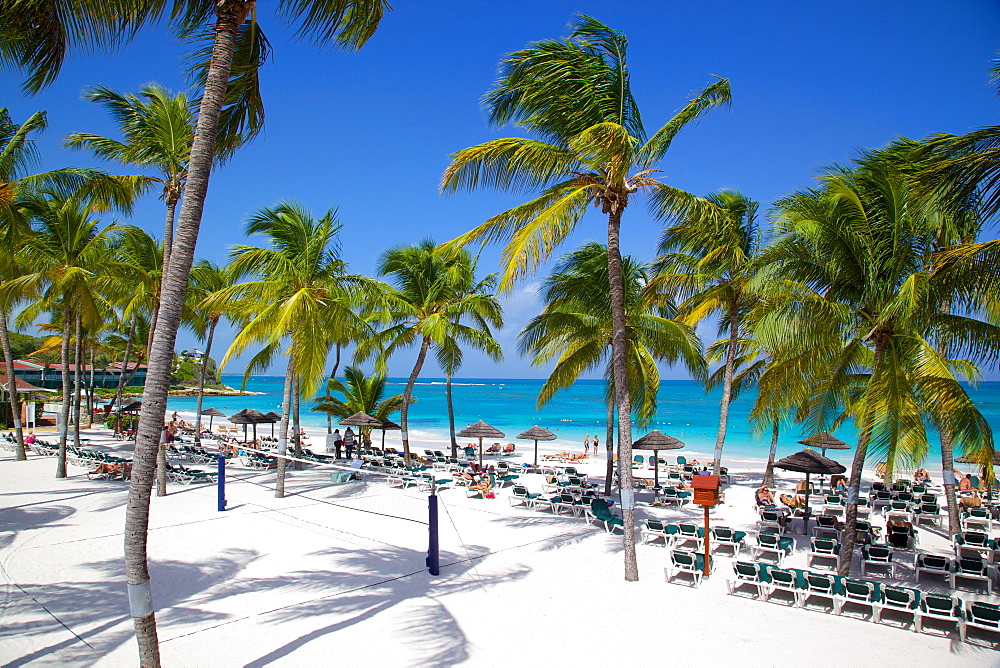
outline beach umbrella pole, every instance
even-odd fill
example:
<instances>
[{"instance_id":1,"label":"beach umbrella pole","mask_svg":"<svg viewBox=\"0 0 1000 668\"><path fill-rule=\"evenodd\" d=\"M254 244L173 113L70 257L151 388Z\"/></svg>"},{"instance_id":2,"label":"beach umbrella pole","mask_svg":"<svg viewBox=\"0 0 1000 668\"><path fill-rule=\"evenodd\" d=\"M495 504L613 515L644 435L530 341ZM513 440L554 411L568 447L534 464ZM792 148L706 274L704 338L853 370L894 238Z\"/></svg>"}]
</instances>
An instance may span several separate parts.
<instances>
[{"instance_id":1,"label":"beach umbrella pole","mask_svg":"<svg viewBox=\"0 0 1000 668\"><path fill-rule=\"evenodd\" d=\"M538 466L537 462L538 460L538 440L534 438L534 457L533 466L536 467Z\"/></svg>"},{"instance_id":2,"label":"beach umbrella pole","mask_svg":"<svg viewBox=\"0 0 1000 668\"><path fill-rule=\"evenodd\" d=\"M803 522L803 534L808 536L808 523L811 516L811 508L809 504L811 487L810 480L810 474L807 470L806 475L805 504Z\"/></svg>"},{"instance_id":3,"label":"beach umbrella pole","mask_svg":"<svg viewBox=\"0 0 1000 668\"><path fill-rule=\"evenodd\" d=\"M482 445L483 438L481 435L478 440L479 440L479 468L482 469L483 467L483 443Z\"/></svg>"}]
</instances>

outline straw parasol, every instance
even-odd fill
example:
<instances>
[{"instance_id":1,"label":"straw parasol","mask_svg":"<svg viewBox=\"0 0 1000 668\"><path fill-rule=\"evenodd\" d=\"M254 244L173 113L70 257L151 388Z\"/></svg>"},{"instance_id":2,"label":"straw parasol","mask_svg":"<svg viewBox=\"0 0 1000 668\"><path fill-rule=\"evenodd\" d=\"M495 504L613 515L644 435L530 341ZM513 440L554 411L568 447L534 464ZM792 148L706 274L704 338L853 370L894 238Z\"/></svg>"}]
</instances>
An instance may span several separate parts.
<instances>
[{"instance_id":1,"label":"straw parasol","mask_svg":"<svg viewBox=\"0 0 1000 668\"><path fill-rule=\"evenodd\" d=\"M381 446L384 451L385 447L385 432L388 430L401 430L401 426L391 420L384 420L379 428L382 430L382 439Z\"/></svg>"},{"instance_id":2,"label":"straw parasol","mask_svg":"<svg viewBox=\"0 0 1000 668\"><path fill-rule=\"evenodd\" d=\"M483 459L482 438L486 437L501 438L506 434L480 420L475 423L458 432L457 436L465 438L471 437L479 439L479 463L482 469Z\"/></svg>"},{"instance_id":3,"label":"straw parasol","mask_svg":"<svg viewBox=\"0 0 1000 668\"><path fill-rule=\"evenodd\" d=\"M224 413L214 408L209 408L202 411L202 416L209 416L209 421L210 419L208 430L210 432L212 428L212 422L214 417L226 417Z\"/></svg>"},{"instance_id":4,"label":"straw parasol","mask_svg":"<svg viewBox=\"0 0 1000 668\"><path fill-rule=\"evenodd\" d=\"M654 485L658 487L658 450L680 449L684 447L684 443L675 438L668 435L664 434L657 430L654 430L633 442L632 449L651 450L654 452Z\"/></svg>"},{"instance_id":5,"label":"straw parasol","mask_svg":"<svg viewBox=\"0 0 1000 668\"><path fill-rule=\"evenodd\" d=\"M257 435L256 428L257 424L266 423L268 422L268 418L257 409L246 409L245 415L252 421L249 423L253 425L254 442L257 440Z\"/></svg>"},{"instance_id":6,"label":"straw parasol","mask_svg":"<svg viewBox=\"0 0 1000 668\"><path fill-rule=\"evenodd\" d=\"M265 416L255 409L241 409L241 410L229 417L229 421L235 424L241 424L244 428L244 443L247 443L247 434L246 425L254 425L254 437L256 441L256 424L258 424L259 419Z\"/></svg>"},{"instance_id":7,"label":"straw parasol","mask_svg":"<svg viewBox=\"0 0 1000 668\"><path fill-rule=\"evenodd\" d=\"M797 442L811 448L817 448L821 449L822 455L825 456L825 449L851 449L851 445L833 436L829 432L825 431L817 435L811 436Z\"/></svg>"},{"instance_id":8,"label":"straw parasol","mask_svg":"<svg viewBox=\"0 0 1000 668\"><path fill-rule=\"evenodd\" d=\"M558 437L547 429L536 425L520 434L515 438L522 439L529 439L534 441L534 457L533 466L537 466L537 452L539 440L554 440Z\"/></svg>"},{"instance_id":9,"label":"straw parasol","mask_svg":"<svg viewBox=\"0 0 1000 668\"><path fill-rule=\"evenodd\" d=\"M809 507L809 499L810 489L809 478L810 474L819 474L823 475L842 474L847 470L844 466L808 448L799 452L774 462L774 467L796 472L806 473L805 508L805 514L803 518L803 533L808 534L808 522L811 511Z\"/></svg>"},{"instance_id":10,"label":"straw parasol","mask_svg":"<svg viewBox=\"0 0 1000 668\"><path fill-rule=\"evenodd\" d=\"M265 419L260 422L265 423L271 423L271 437L274 438L274 424L280 422L282 418L282 416L273 411L268 411L270 412L264 414Z\"/></svg>"},{"instance_id":11,"label":"straw parasol","mask_svg":"<svg viewBox=\"0 0 1000 668\"><path fill-rule=\"evenodd\" d=\"M360 432L360 428L365 428L369 429L376 428L381 428L383 423L379 420L369 415L362 411L360 411L339 421L340 425L358 426ZM370 446L370 437L369 444Z\"/></svg>"}]
</instances>

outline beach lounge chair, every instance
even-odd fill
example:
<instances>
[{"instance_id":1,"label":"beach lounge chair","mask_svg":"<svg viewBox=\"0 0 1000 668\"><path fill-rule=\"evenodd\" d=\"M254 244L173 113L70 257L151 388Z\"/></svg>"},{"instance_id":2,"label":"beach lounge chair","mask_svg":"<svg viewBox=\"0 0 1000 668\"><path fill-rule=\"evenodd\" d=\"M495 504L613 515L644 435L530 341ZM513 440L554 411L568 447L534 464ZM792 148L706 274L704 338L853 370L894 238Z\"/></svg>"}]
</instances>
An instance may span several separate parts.
<instances>
[{"instance_id":1,"label":"beach lounge chair","mask_svg":"<svg viewBox=\"0 0 1000 668\"><path fill-rule=\"evenodd\" d=\"M976 554L975 556L961 556L954 561L952 565L952 572L950 576L951 586L952 589L958 589L957 582L959 578L966 580L971 580L977 582L985 582L989 594L993 594L993 583L991 577L989 576L987 562Z\"/></svg>"},{"instance_id":2,"label":"beach lounge chair","mask_svg":"<svg viewBox=\"0 0 1000 668\"><path fill-rule=\"evenodd\" d=\"M875 623L885 623L884 615L887 610L895 616L908 617L915 626L917 609L921 598L921 592L912 588L885 585L881 586L882 594L881 600L876 604ZM904 622L903 627L907 627Z\"/></svg>"},{"instance_id":3,"label":"beach lounge chair","mask_svg":"<svg viewBox=\"0 0 1000 668\"><path fill-rule=\"evenodd\" d=\"M563 493L557 496L552 498L552 506L554 514L563 514L564 510L567 514L571 514L575 517L581 517L583 512L584 507L580 501L571 494Z\"/></svg>"},{"instance_id":4,"label":"beach lounge chair","mask_svg":"<svg viewBox=\"0 0 1000 668\"><path fill-rule=\"evenodd\" d=\"M923 593L916 613L915 632L924 632L924 621L928 619L940 622L946 622L948 627L953 627L958 631L960 637L964 619L962 600L951 596L937 594ZM943 635L950 635L950 630Z\"/></svg>"},{"instance_id":5,"label":"beach lounge chair","mask_svg":"<svg viewBox=\"0 0 1000 668\"><path fill-rule=\"evenodd\" d=\"M807 559L808 566L815 568L815 559L820 559L828 561L832 560L832 565L828 563L827 566L836 570L837 560L841 547L840 543L834 539L818 537L815 536L810 539L811 549Z\"/></svg>"},{"instance_id":6,"label":"beach lounge chair","mask_svg":"<svg viewBox=\"0 0 1000 668\"><path fill-rule=\"evenodd\" d=\"M893 500L891 492L885 490L880 491L875 491L873 495L872 494L869 499L871 508L876 511L881 506L888 506Z\"/></svg>"},{"instance_id":7,"label":"beach lounge chair","mask_svg":"<svg viewBox=\"0 0 1000 668\"><path fill-rule=\"evenodd\" d=\"M677 532L674 539L675 544L685 543L693 544L694 549L702 550L704 546L704 528L692 523L677 523Z\"/></svg>"},{"instance_id":8,"label":"beach lounge chair","mask_svg":"<svg viewBox=\"0 0 1000 668\"><path fill-rule=\"evenodd\" d=\"M777 533L766 531L760 531L757 536L757 545L751 547L751 554L753 558L759 560L763 554L770 554L774 555L776 564L780 565L783 558L791 553L794 543L792 538L783 537Z\"/></svg>"},{"instance_id":9,"label":"beach lounge chair","mask_svg":"<svg viewBox=\"0 0 1000 668\"><path fill-rule=\"evenodd\" d=\"M960 518L963 531L969 531L971 530L985 532L989 532L993 527L993 523L989 509L982 507L963 509Z\"/></svg>"},{"instance_id":10,"label":"beach lounge chair","mask_svg":"<svg viewBox=\"0 0 1000 668\"><path fill-rule=\"evenodd\" d=\"M907 550L912 550L919 541L918 535L911 522L900 520L888 520L887 527L886 543L896 549Z\"/></svg>"},{"instance_id":11,"label":"beach lounge chair","mask_svg":"<svg viewBox=\"0 0 1000 668\"><path fill-rule=\"evenodd\" d=\"M542 495L537 493L533 494L529 493L526 487L518 485L515 485L511 494L508 498L509 504L512 507L516 505L523 505L529 509L532 509L534 501Z\"/></svg>"},{"instance_id":12,"label":"beach lounge chair","mask_svg":"<svg viewBox=\"0 0 1000 668\"><path fill-rule=\"evenodd\" d=\"M917 524L924 523L932 523L940 526L942 521L940 505L938 503L922 502L915 507L915 518Z\"/></svg>"},{"instance_id":13,"label":"beach lounge chair","mask_svg":"<svg viewBox=\"0 0 1000 668\"><path fill-rule=\"evenodd\" d=\"M968 601L966 605L964 622L960 629L960 636L963 642L971 642L968 638L968 629L976 629L991 632L994 638L1000 639L1000 605L978 601ZM988 646L992 648L997 647L997 642L991 642ZM982 644L977 642L971 644Z\"/></svg>"},{"instance_id":14,"label":"beach lounge chair","mask_svg":"<svg viewBox=\"0 0 1000 668\"><path fill-rule=\"evenodd\" d=\"M835 516L828 515L819 515L814 517L815 523L810 530L813 537L831 537L840 540L841 525Z\"/></svg>"},{"instance_id":15,"label":"beach lounge chair","mask_svg":"<svg viewBox=\"0 0 1000 668\"><path fill-rule=\"evenodd\" d=\"M704 557L703 555L683 550L672 550L670 557L670 564L664 569L666 582L670 582L678 575L690 576L694 587L699 587L701 583L704 569ZM711 568L713 562L710 560L709 564Z\"/></svg>"},{"instance_id":16,"label":"beach lounge chair","mask_svg":"<svg viewBox=\"0 0 1000 668\"><path fill-rule=\"evenodd\" d=\"M595 497L591 502L590 509L592 516L595 520L603 523L604 528L607 533L613 533L616 526L623 531L623 519L611 513L607 501Z\"/></svg>"},{"instance_id":17,"label":"beach lounge chair","mask_svg":"<svg viewBox=\"0 0 1000 668\"><path fill-rule=\"evenodd\" d=\"M810 609L819 609L826 612L835 612L838 606L834 598L839 590L837 581L833 575L813 573L809 572L804 575L806 587L800 592L799 607ZM816 598L828 601L830 605L819 608L809 605Z\"/></svg>"},{"instance_id":18,"label":"beach lounge chair","mask_svg":"<svg viewBox=\"0 0 1000 668\"><path fill-rule=\"evenodd\" d=\"M870 614L863 616L867 620L872 620L876 613L876 607L881 599L879 584L864 580L850 579L844 579L839 593L835 595L836 614L852 617L844 611L850 606L856 606L868 609Z\"/></svg>"},{"instance_id":19,"label":"beach lounge chair","mask_svg":"<svg viewBox=\"0 0 1000 668\"><path fill-rule=\"evenodd\" d=\"M672 487L664 487L657 496L659 501L664 504L671 504L680 507L684 505L688 500L691 494L687 492L681 492Z\"/></svg>"},{"instance_id":20,"label":"beach lounge chair","mask_svg":"<svg viewBox=\"0 0 1000 668\"><path fill-rule=\"evenodd\" d=\"M921 574L941 575L950 580L950 564L951 560L947 557L939 555L927 554L918 554L916 558L915 567L915 579L918 584Z\"/></svg>"},{"instance_id":21,"label":"beach lounge chair","mask_svg":"<svg viewBox=\"0 0 1000 668\"><path fill-rule=\"evenodd\" d=\"M779 533L785 532L785 520L784 516L780 511L776 510L761 509L758 520L756 524L757 531L763 531L771 529Z\"/></svg>"},{"instance_id":22,"label":"beach lounge chair","mask_svg":"<svg viewBox=\"0 0 1000 668\"><path fill-rule=\"evenodd\" d=\"M660 520L651 519L647 519L645 524L640 531L640 536L644 544L651 544L658 540L662 539L664 547L670 547L673 542L673 535L676 531L676 527L673 527L673 532L668 531L668 526Z\"/></svg>"},{"instance_id":23,"label":"beach lounge chair","mask_svg":"<svg viewBox=\"0 0 1000 668\"><path fill-rule=\"evenodd\" d=\"M736 531L731 528L723 526L717 526L711 529L712 537L714 542L713 549L724 548L731 548L733 558L737 557L742 549L746 537L746 533L741 531Z\"/></svg>"},{"instance_id":24,"label":"beach lounge chair","mask_svg":"<svg viewBox=\"0 0 1000 668\"><path fill-rule=\"evenodd\" d=\"M975 531L964 531L954 536L953 541L957 557L961 557L966 554L971 553L977 554L985 558L990 558L995 548L995 544L986 533Z\"/></svg>"},{"instance_id":25,"label":"beach lounge chair","mask_svg":"<svg viewBox=\"0 0 1000 668\"><path fill-rule=\"evenodd\" d=\"M775 593L780 592L784 592L791 595L790 606L797 607L799 603L801 591L805 582L801 580L800 574L795 571L773 567L767 569L767 590L763 598L767 601L772 601Z\"/></svg>"},{"instance_id":26,"label":"beach lounge chair","mask_svg":"<svg viewBox=\"0 0 1000 668\"><path fill-rule=\"evenodd\" d=\"M872 510L871 504L869 499L862 497L858 499L857 506L857 518L866 518L870 517Z\"/></svg>"},{"instance_id":27,"label":"beach lounge chair","mask_svg":"<svg viewBox=\"0 0 1000 668\"><path fill-rule=\"evenodd\" d=\"M764 595L765 588L769 579L763 571L761 565L752 562L736 561L733 563L734 575L736 577L727 580L728 593L731 595L742 595L738 591L746 586L747 589L753 588L754 592L751 597L759 598Z\"/></svg>"},{"instance_id":28,"label":"beach lounge chair","mask_svg":"<svg viewBox=\"0 0 1000 668\"><path fill-rule=\"evenodd\" d=\"M893 557L893 551L888 547L876 545L862 545L860 565L862 576L868 576L868 571L872 566L881 567L887 567L890 577L895 577L895 564L892 559Z\"/></svg>"},{"instance_id":29,"label":"beach lounge chair","mask_svg":"<svg viewBox=\"0 0 1000 668\"><path fill-rule=\"evenodd\" d=\"M645 460L644 456L640 455L634 455L633 457L632 468L635 469L641 468L642 464Z\"/></svg>"}]
</instances>

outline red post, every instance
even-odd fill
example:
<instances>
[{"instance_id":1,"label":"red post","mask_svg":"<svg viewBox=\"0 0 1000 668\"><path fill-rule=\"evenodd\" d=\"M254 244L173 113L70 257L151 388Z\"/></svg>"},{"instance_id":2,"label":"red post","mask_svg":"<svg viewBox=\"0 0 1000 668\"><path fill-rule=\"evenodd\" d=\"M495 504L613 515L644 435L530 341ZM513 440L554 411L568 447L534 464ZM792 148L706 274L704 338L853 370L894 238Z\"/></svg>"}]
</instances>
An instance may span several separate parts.
<instances>
[{"instance_id":1,"label":"red post","mask_svg":"<svg viewBox=\"0 0 1000 668\"><path fill-rule=\"evenodd\" d=\"M704 560L703 575L706 576L710 575L710 541L709 514L710 506L706 505L704 507L704 533L704 545L705 551Z\"/></svg>"}]
</instances>

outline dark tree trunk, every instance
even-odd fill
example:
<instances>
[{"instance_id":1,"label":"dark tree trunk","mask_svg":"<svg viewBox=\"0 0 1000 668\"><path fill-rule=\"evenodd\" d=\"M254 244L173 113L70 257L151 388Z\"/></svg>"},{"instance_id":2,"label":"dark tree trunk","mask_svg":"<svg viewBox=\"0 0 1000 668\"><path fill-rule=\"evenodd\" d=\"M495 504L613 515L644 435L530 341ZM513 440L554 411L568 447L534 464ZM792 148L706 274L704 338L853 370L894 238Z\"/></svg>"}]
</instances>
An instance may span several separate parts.
<instances>
[{"instance_id":1,"label":"dark tree trunk","mask_svg":"<svg viewBox=\"0 0 1000 668\"><path fill-rule=\"evenodd\" d=\"M78 450L80 447L80 440L81 394L83 387L83 374L81 368L82 356L82 318L78 313L75 319L75 334L76 338L74 346L74 382L73 403L74 445Z\"/></svg>"},{"instance_id":2,"label":"dark tree trunk","mask_svg":"<svg viewBox=\"0 0 1000 668\"><path fill-rule=\"evenodd\" d=\"M720 404L720 422L717 434L713 462L713 469L714 475L719 475L721 464L722 452L726 436L729 409L731 401L733 376L738 340L738 328L739 324L737 308L734 304L730 309L729 316L729 325L730 335L724 371L722 398Z\"/></svg>"},{"instance_id":3,"label":"dark tree trunk","mask_svg":"<svg viewBox=\"0 0 1000 668\"><path fill-rule=\"evenodd\" d=\"M773 469L776 455L776 451L779 435L779 421L776 417L772 423L772 437L768 460L762 485L768 486L770 488L774 488L774 480Z\"/></svg>"},{"instance_id":4,"label":"dark tree trunk","mask_svg":"<svg viewBox=\"0 0 1000 668\"><path fill-rule=\"evenodd\" d=\"M948 510L949 534L953 536L961 532L961 525L959 515L958 501L956 493L956 483L954 472L953 436L949 427L943 425L939 431L942 460L942 474L944 491Z\"/></svg>"},{"instance_id":5,"label":"dark tree trunk","mask_svg":"<svg viewBox=\"0 0 1000 668\"><path fill-rule=\"evenodd\" d=\"M7 324L8 312L4 309L0 309L0 345L2 349L8 381L7 385L9 402L10 403L16 438L15 461L23 461L27 460L24 442L23 426L20 417L21 411L19 399L17 395L12 352Z\"/></svg>"},{"instance_id":6,"label":"dark tree trunk","mask_svg":"<svg viewBox=\"0 0 1000 668\"><path fill-rule=\"evenodd\" d=\"M88 429L93 427L92 423L94 412L94 393L96 366L96 346L90 346L90 371L88 377L88 389L87 412Z\"/></svg>"},{"instance_id":7,"label":"dark tree trunk","mask_svg":"<svg viewBox=\"0 0 1000 668\"><path fill-rule=\"evenodd\" d=\"M275 498L284 498L285 490L285 478L287 463L285 457L287 453L288 431L290 419L292 390L294 375L294 354L290 354L285 376L281 413L282 417L279 430L278 452L280 456L277 459L276 485Z\"/></svg>"},{"instance_id":8,"label":"dark tree trunk","mask_svg":"<svg viewBox=\"0 0 1000 668\"><path fill-rule=\"evenodd\" d=\"M608 221L608 262L613 330L612 335L612 360L615 397L618 413L618 432L620 468L624 551L624 568L626 581L639 581L635 545L635 506L632 471L630 464L632 458L631 405L627 372L627 341L624 284L622 272L619 239L622 209L616 207L610 213Z\"/></svg>"},{"instance_id":9,"label":"dark tree trunk","mask_svg":"<svg viewBox=\"0 0 1000 668\"><path fill-rule=\"evenodd\" d=\"M613 482L614 472L614 419L615 411L614 402L609 400L607 404L606 438L605 443L607 459L606 479L604 495L610 497Z\"/></svg>"},{"instance_id":10,"label":"dark tree trunk","mask_svg":"<svg viewBox=\"0 0 1000 668\"><path fill-rule=\"evenodd\" d=\"M129 360L136 331L137 320L137 316L133 315L130 326L123 357L122 365L115 395L112 405L116 408L120 406L123 390L125 386Z\"/></svg>"},{"instance_id":11,"label":"dark tree trunk","mask_svg":"<svg viewBox=\"0 0 1000 668\"><path fill-rule=\"evenodd\" d=\"M401 409L401 432L402 442L404 449L404 461L406 466L410 466L410 450L408 428L408 413L409 407L412 397L412 391L423 364L431 342L429 337L424 336L422 340L421 345L416 362L410 375L404 392L403 401Z\"/></svg>"},{"instance_id":12,"label":"dark tree trunk","mask_svg":"<svg viewBox=\"0 0 1000 668\"><path fill-rule=\"evenodd\" d=\"M335 361L329 379L330 383L335 380L341 359L341 346L338 342L335 346ZM332 414L327 413L328 434L332 434L333 430L332 419ZM329 383L327 389L327 393L329 393Z\"/></svg>"},{"instance_id":13,"label":"dark tree trunk","mask_svg":"<svg viewBox=\"0 0 1000 668\"><path fill-rule=\"evenodd\" d=\"M160 658L147 561L147 535L152 474L161 429L166 411L166 401L172 369L174 347L214 157L219 116L225 99L237 32L253 3L236 1L216 5L217 18L211 57L190 155L186 195L183 201L176 234L172 244L170 263L161 285L159 322L149 358L149 367L144 393L126 515L125 540L125 561L131 611L138 644L140 666L159 668Z\"/></svg>"},{"instance_id":14,"label":"dark tree trunk","mask_svg":"<svg viewBox=\"0 0 1000 668\"><path fill-rule=\"evenodd\" d=\"M161 275L166 275L169 263L173 239L173 233L176 207L179 195L175 193L170 193L166 199L166 217L161 270Z\"/></svg>"},{"instance_id":15,"label":"dark tree trunk","mask_svg":"<svg viewBox=\"0 0 1000 668\"><path fill-rule=\"evenodd\" d=\"M863 417L863 426L860 434L851 469L845 506L845 525L842 534L842 545L838 560L838 575L846 577L850 575L853 554L856 541L857 502L860 493L861 478L867 452L867 446L870 440L874 425L873 418L869 410ZM880 371L880 363L885 353L886 345L884 335L879 334L876 341L869 383L873 382L875 375Z\"/></svg>"},{"instance_id":16,"label":"dark tree trunk","mask_svg":"<svg viewBox=\"0 0 1000 668\"><path fill-rule=\"evenodd\" d=\"M452 390L452 376L450 372L446 376L446 395L449 425L451 448L451 457L457 457L457 442L455 425Z\"/></svg>"},{"instance_id":17,"label":"dark tree trunk","mask_svg":"<svg viewBox=\"0 0 1000 668\"><path fill-rule=\"evenodd\" d=\"M196 410L195 431L196 431L195 440L196 445L200 445L201 441L201 427L205 380L207 368L214 337L215 330L219 321L218 316L210 320L209 331L206 343L206 349L204 353L199 376Z\"/></svg>"},{"instance_id":18,"label":"dark tree trunk","mask_svg":"<svg viewBox=\"0 0 1000 668\"><path fill-rule=\"evenodd\" d=\"M293 406L294 428L294 454L297 459L301 459L302 455L301 433L300 410L301 388L299 379L296 377L293 384ZM296 460L293 467L296 470L302 470L302 463Z\"/></svg>"},{"instance_id":19,"label":"dark tree trunk","mask_svg":"<svg viewBox=\"0 0 1000 668\"><path fill-rule=\"evenodd\" d=\"M60 354L61 359L62 403L60 413L60 422L59 441L57 461L56 478L65 478L67 475L66 454L68 434L68 426L70 415L71 390L68 366L70 355L70 344L72 315L70 299L66 296L63 311L63 327Z\"/></svg>"}]
</instances>

